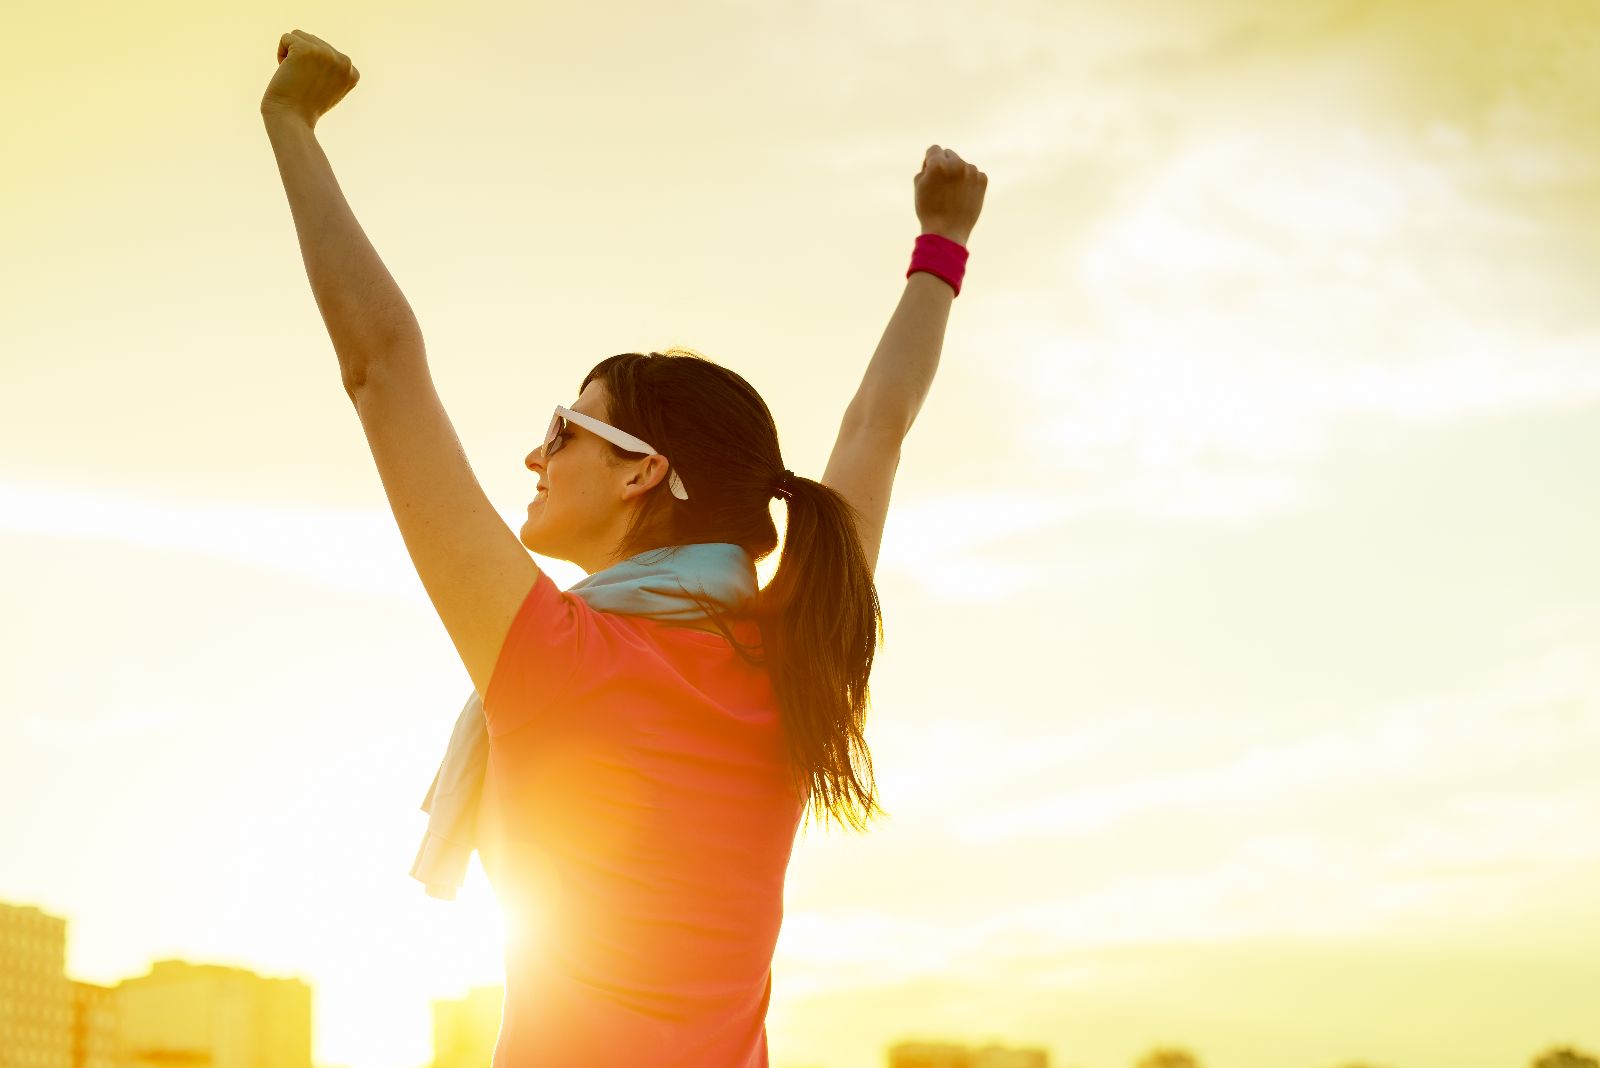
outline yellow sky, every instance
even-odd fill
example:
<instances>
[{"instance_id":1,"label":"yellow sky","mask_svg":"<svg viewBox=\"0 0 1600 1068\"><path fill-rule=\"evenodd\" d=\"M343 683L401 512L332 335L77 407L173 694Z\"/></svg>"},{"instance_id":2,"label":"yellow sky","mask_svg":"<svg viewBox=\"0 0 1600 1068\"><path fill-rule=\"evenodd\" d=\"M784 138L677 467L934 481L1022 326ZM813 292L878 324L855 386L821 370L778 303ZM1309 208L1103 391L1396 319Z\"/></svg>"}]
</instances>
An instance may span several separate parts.
<instances>
[{"instance_id":1,"label":"yellow sky","mask_svg":"<svg viewBox=\"0 0 1600 1068\"><path fill-rule=\"evenodd\" d=\"M457 904L431 900L407 873L426 822L419 806L470 684L405 555L311 295L258 105L282 31L304 28L353 57L362 82L317 128L348 199L423 324L435 380L487 493L515 527L534 488L521 460L593 363L611 353L686 344L746 375L774 409L790 468L819 475L844 407L898 298L916 227L910 182L929 143L954 147L992 179L934 389L905 449L878 572L886 622L868 736L889 821L864 838L814 829L796 845L769 1019L774 1068L870 1068L902 1038L1047 1045L1059 1067L1121 1068L1158 1042L1188 1046L1207 1067L1501 1068L1559 1041L1600 1047L1600 778L1600 514L1592 484L1600 437L1600 13L1592 4L1131 2L748 3L501 5L37 5L14 17L1 70L0 327L0 640L0 897L70 917L69 973L111 983L165 956L243 965L315 984L317 1061L359 1068L414 1068L429 1059L429 1001L500 979L497 914L477 863ZM579 569L539 558L564 587Z\"/></svg>"}]
</instances>

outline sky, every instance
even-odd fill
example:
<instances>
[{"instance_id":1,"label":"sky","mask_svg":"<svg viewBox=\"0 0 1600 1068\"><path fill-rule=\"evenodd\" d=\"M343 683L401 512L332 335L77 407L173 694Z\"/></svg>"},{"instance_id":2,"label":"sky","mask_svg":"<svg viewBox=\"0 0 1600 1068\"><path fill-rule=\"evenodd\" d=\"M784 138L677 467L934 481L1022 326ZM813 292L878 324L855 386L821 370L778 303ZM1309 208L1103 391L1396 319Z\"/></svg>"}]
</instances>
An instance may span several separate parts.
<instances>
[{"instance_id":1,"label":"sky","mask_svg":"<svg viewBox=\"0 0 1600 1068\"><path fill-rule=\"evenodd\" d=\"M33 5L8 21L0 212L0 629L0 898L69 917L68 974L112 984L169 955L303 978L315 987L316 1062L353 1068L418 1068L431 1058L429 1002L501 980L499 908L475 859L458 902L429 899L408 872L427 821L419 807L471 684L406 555L312 296L258 104L284 31L305 29L353 57L361 82L316 128L348 200L423 326L433 377L486 493L515 530L535 489L522 460L592 365L611 353L688 346L748 377L774 411L788 468L819 478L843 413L901 292L917 225L910 182L931 143L953 148L990 177L933 390L905 444L876 575L885 618L867 734L887 819L866 836L815 825L795 844L767 1027L774 1068L870 1068L899 1040L1046 1046L1055 1068L1122 1068L1156 1045L1183 1045L1207 1068L1500 1068L1562 1042L1600 1050L1600 514L1593 476L1600 440L1600 5L1587 3L1079 0L522 5L410 3ZM536 557L563 588L583 576L576 564Z\"/></svg>"}]
</instances>

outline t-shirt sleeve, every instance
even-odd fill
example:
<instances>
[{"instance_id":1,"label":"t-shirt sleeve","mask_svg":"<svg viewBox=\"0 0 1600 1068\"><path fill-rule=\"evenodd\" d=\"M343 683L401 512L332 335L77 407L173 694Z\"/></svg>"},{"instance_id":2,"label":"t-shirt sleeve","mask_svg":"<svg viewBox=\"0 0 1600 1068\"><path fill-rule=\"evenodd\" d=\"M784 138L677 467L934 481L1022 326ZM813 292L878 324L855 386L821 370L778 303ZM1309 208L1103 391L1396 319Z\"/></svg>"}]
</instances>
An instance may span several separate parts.
<instances>
[{"instance_id":1,"label":"t-shirt sleeve","mask_svg":"<svg viewBox=\"0 0 1600 1068\"><path fill-rule=\"evenodd\" d=\"M512 622L501 647L483 701L487 732L493 737L517 729L568 692L585 656L602 647L595 634L597 613L578 597L562 592L542 568Z\"/></svg>"}]
</instances>

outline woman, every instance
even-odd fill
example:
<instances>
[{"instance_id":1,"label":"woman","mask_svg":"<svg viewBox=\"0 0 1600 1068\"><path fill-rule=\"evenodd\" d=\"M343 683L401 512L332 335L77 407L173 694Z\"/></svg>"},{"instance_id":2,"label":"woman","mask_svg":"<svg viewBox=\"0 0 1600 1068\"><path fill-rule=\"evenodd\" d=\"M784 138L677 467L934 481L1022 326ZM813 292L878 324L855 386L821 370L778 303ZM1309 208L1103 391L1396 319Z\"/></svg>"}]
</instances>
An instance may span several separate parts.
<instances>
[{"instance_id":1,"label":"woman","mask_svg":"<svg viewBox=\"0 0 1600 1068\"><path fill-rule=\"evenodd\" d=\"M987 178L948 149L931 146L913 183L921 231L903 295L852 403L821 482L787 471L769 408L743 377L688 350L613 355L592 368L525 462L539 482L519 537L510 535L474 479L432 384L416 319L350 212L312 130L360 77L348 59L312 35L284 34L262 111L289 198L309 278L407 548L481 698L488 745L482 859L508 921L505 1003L494 1068L606 1065L767 1066L765 1021L787 867L802 815L814 810L864 830L877 806L863 733L870 669L882 627L873 574L899 451L932 380ZM769 503L775 495L788 504L784 552L771 584L757 591L754 566L778 545ZM589 576L563 593L526 552L576 562Z\"/></svg>"}]
</instances>

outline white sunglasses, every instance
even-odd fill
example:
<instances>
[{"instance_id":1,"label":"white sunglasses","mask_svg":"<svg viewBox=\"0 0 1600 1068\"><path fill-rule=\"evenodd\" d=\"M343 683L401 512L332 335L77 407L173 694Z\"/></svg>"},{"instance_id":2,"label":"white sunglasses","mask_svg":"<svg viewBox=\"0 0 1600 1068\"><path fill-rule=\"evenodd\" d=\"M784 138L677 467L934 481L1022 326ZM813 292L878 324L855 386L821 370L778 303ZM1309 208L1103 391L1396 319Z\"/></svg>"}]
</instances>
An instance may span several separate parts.
<instances>
[{"instance_id":1,"label":"white sunglasses","mask_svg":"<svg viewBox=\"0 0 1600 1068\"><path fill-rule=\"evenodd\" d=\"M547 459L561 448L564 440L561 436L569 420L628 451L654 455L658 452L644 441L599 420L557 404L542 447L543 456ZM675 468L671 467L669 459L669 487L673 495L681 500L688 500L687 492Z\"/></svg>"}]
</instances>

